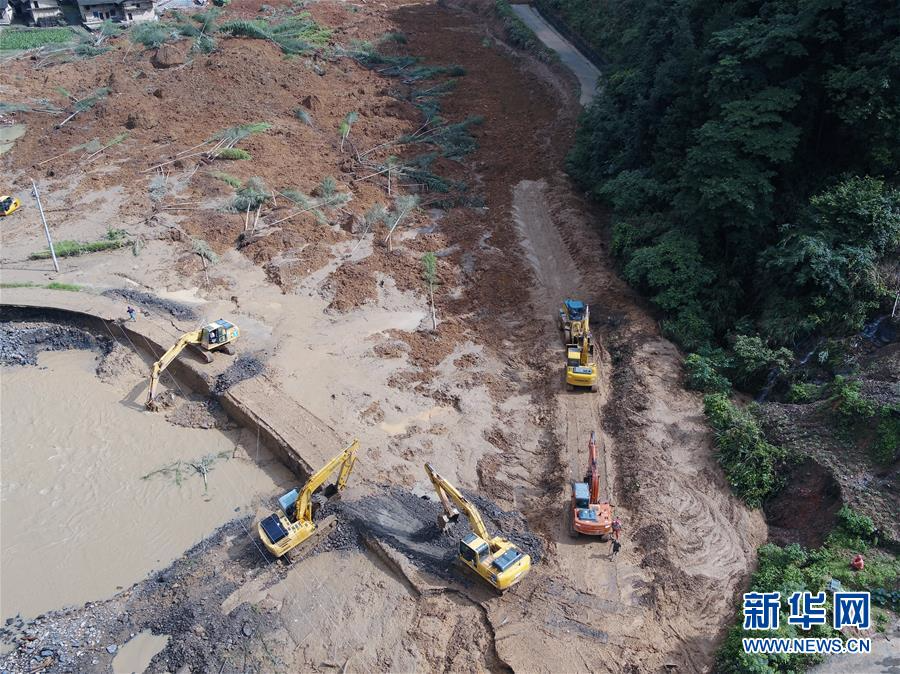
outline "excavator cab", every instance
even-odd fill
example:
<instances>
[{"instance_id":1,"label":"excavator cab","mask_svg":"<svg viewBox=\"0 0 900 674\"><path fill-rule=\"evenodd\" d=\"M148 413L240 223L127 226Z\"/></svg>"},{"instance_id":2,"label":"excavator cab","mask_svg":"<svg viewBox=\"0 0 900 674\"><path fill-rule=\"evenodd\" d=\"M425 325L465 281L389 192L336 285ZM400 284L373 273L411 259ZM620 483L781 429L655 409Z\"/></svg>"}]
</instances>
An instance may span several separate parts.
<instances>
[{"instance_id":1,"label":"excavator cab","mask_svg":"<svg viewBox=\"0 0 900 674\"><path fill-rule=\"evenodd\" d=\"M235 325L223 319L218 320L203 327L202 331L201 344L203 348L208 350L217 348L234 341L239 337L239 328Z\"/></svg>"}]
</instances>

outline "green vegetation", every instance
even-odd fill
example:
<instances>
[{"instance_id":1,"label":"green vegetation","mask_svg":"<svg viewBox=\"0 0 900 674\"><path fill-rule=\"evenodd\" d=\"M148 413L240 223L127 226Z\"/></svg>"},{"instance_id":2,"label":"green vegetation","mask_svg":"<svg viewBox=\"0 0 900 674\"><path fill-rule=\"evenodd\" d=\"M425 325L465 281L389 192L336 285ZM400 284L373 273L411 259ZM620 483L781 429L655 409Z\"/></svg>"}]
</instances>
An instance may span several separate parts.
<instances>
[{"instance_id":1,"label":"green vegetation","mask_svg":"<svg viewBox=\"0 0 900 674\"><path fill-rule=\"evenodd\" d=\"M60 45L76 42L76 35L70 28L7 28L2 31L2 39L0 39L0 51L13 51L33 49L48 45Z\"/></svg>"},{"instance_id":2,"label":"green vegetation","mask_svg":"<svg viewBox=\"0 0 900 674\"><path fill-rule=\"evenodd\" d=\"M303 108L298 108L294 111L296 117L305 124L309 126L313 125L312 118L309 112Z\"/></svg>"},{"instance_id":3,"label":"green vegetation","mask_svg":"<svg viewBox=\"0 0 900 674\"><path fill-rule=\"evenodd\" d=\"M788 346L811 334L842 335L859 329L865 317L889 298L887 264L900 250L900 194L895 187L900 174L900 81L892 75L892 56L900 47L900 5L867 0L836 5L773 0L730 0L717 4L547 0L550 5L608 61L602 94L585 114L567 165L582 187L614 210L613 244L628 281L648 294L664 315L665 333L693 351L734 334L758 334L765 343Z\"/></svg>"},{"instance_id":4,"label":"green vegetation","mask_svg":"<svg viewBox=\"0 0 900 674\"><path fill-rule=\"evenodd\" d=\"M111 228L103 239L91 242L81 242L69 240L54 242L54 250L57 257L67 257L78 256L88 253L97 252L125 247L132 244L124 231ZM52 258L49 248L29 255L29 259L38 260Z\"/></svg>"},{"instance_id":5,"label":"green vegetation","mask_svg":"<svg viewBox=\"0 0 900 674\"><path fill-rule=\"evenodd\" d=\"M875 528L870 518L857 514L845 505L839 513L837 526L821 548L808 550L796 544L782 547L768 543L759 549L758 568L752 577L750 590L756 592L781 592L782 610L779 629L765 635L773 637L804 637L841 638L842 634L831 627L831 592L826 592L828 617L826 625L817 625L806 631L787 623L789 609L785 598L798 591L822 592L833 578L849 590L871 591L875 605L893 606L896 601L896 588L900 579L900 562L892 555L874 547L877 543ZM801 672L822 659L813 656L744 654L740 639L760 634L744 631L740 622L732 627L717 656L716 671L726 674ZM853 554L866 552L865 568L860 571L850 570L849 561ZM876 609L876 623L880 611Z\"/></svg>"},{"instance_id":6,"label":"green vegetation","mask_svg":"<svg viewBox=\"0 0 900 674\"><path fill-rule=\"evenodd\" d=\"M74 292L78 292L81 290L81 286L74 284L65 283L59 282L52 282L43 287L49 289L65 291Z\"/></svg>"},{"instance_id":7,"label":"green vegetation","mask_svg":"<svg viewBox=\"0 0 900 674\"><path fill-rule=\"evenodd\" d=\"M244 213L248 211L254 211L271 198L272 192L259 177L251 177L242 185L237 189L236 194L231 204L230 210L235 212Z\"/></svg>"},{"instance_id":8,"label":"green vegetation","mask_svg":"<svg viewBox=\"0 0 900 674\"><path fill-rule=\"evenodd\" d=\"M72 284L59 282L53 282L43 285L30 282L13 282L9 283L0 283L0 288L42 288L65 291L76 292L81 291L82 287L76 284Z\"/></svg>"},{"instance_id":9,"label":"green vegetation","mask_svg":"<svg viewBox=\"0 0 900 674\"><path fill-rule=\"evenodd\" d=\"M245 150L237 148L225 148L214 153L217 159L234 160L247 160L252 159L252 155Z\"/></svg>"},{"instance_id":10,"label":"green vegetation","mask_svg":"<svg viewBox=\"0 0 900 674\"><path fill-rule=\"evenodd\" d=\"M294 55L311 53L327 45L332 35L332 29L321 26L312 19L307 11L275 22L260 19L252 20L236 20L223 23L219 27L219 33L239 37L267 40L277 44L285 54Z\"/></svg>"},{"instance_id":11,"label":"green vegetation","mask_svg":"<svg viewBox=\"0 0 900 674\"><path fill-rule=\"evenodd\" d=\"M223 172L214 172L209 175L223 182L236 189L241 187L241 182L239 178Z\"/></svg>"},{"instance_id":12,"label":"green vegetation","mask_svg":"<svg viewBox=\"0 0 900 674\"><path fill-rule=\"evenodd\" d=\"M752 507L758 507L781 487L783 479L778 473L789 458L786 450L767 442L756 420L750 412L737 406L723 393L712 393L704 397L704 408L707 418L715 433L715 441L718 449L717 457L733 490Z\"/></svg>"}]
</instances>

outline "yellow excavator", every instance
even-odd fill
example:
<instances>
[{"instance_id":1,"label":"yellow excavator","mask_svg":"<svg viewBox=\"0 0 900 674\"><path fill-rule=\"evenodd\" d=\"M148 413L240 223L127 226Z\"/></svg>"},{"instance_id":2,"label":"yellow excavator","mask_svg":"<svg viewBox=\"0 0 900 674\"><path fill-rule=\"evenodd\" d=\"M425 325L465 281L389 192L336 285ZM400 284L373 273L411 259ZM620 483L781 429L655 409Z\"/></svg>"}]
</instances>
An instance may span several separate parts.
<instances>
[{"instance_id":1,"label":"yellow excavator","mask_svg":"<svg viewBox=\"0 0 900 674\"><path fill-rule=\"evenodd\" d=\"M18 198L6 195L2 195L0 198L0 216L7 216L18 210L21 204Z\"/></svg>"},{"instance_id":2,"label":"yellow excavator","mask_svg":"<svg viewBox=\"0 0 900 674\"><path fill-rule=\"evenodd\" d=\"M517 583L527 574L531 567L531 558L510 541L499 536L491 538L477 509L450 483L433 470L430 464L426 463L425 470L436 491L444 510L438 518L438 525L443 531L450 522L458 521L460 512L453 504L459 507L465 514L473 531L459 542L459 562L475 572L496 589L502 592Z\"/></svg>"},{"instance_id":3,"label":"yellow excavator","mask_svg":"<svg viewBox=\"0 0 900 674\"><path fill-rule=\"evenodd\" d=\"M150 387L146 407L151 410L157 409L155 398L159 379L162 373L178 356L187 346L194 345L199 347L206 358L207 362L211 362L211 358L206 352L221 350L231 354L230 345L239 338L239 328L230 322L220 319L197 330L184 334L153 366L150 379Z\"/></svg>"},{"instance_id":4,"label":"yellow excavator","mask_svg":"<svg viewBox=\"0 0 900 674\"><path fill-rule=\"evenodd\" d=\"M597 365L594 356L594 346L589 334L584 332L581 341L581 345L575 344L567 344L566 371L566 383L568 391L577 388L589 388L593 391L597 390L599 377Z\"/></svg>"},{"instance_id":5,"label":"yellow excavator","mask_svg":"<svg viewBox=\"0 0 900 674\"><path fill-rule=\"evenodd\" d=\"M272 555L279 558L306 541L317 531L323 533L333 525L334 517L330 518L327 527L324 522L319 525L313 521L313 505L312 496L327 480L334 471L340 468L337 482L331 486L334 490L326 490L325 495L330 496L342 490L346 484L356 460L356 456L359 449L359 441L355 440L337 455L321 469L312 475L300 491L294 489L278 499L280 510L259 522L258 531L262 542ZM287 514L292 513L292 517Z\"/></svg>"}]
</instances>

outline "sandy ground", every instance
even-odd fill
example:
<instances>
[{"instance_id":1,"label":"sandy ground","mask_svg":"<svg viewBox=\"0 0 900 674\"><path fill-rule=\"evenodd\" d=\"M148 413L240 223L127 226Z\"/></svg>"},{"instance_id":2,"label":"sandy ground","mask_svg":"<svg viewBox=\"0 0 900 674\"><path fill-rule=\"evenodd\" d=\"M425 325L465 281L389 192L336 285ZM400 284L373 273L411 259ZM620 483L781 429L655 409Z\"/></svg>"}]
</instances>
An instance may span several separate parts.
<instances>
[{"instance_id":1,"label":"sandy ground","mask_svg":"<svg viewBox=\"0 0 900 674\"><path fill-rule=\"evenodd\" d=\"M393 81L351 64L332 67L320 78L298 70L295 80L268 44L227 41L221 53L176 71L155 71L135 54L124 56L136 80L118 79L110 108L63 136L47 127L41 145L31 130L3 161L19 182L41 160L126 120L116 101L134 101L144 120L158 118L162 109L153 92L160 87L173 116L170 130L136 124L140 145L124 144L100 167L73 168L68 157L40 170L57 238L94 238L120 222L145 242L137 257L129 249L65 260L58 280L97 288L129 287L190 303L202 319L230 318L243 329L239 351L258 356L285 399L300 405L333 429L337 443L358 436L364 448L352 480L361 500L395 487L417 495L430 491L421 465L428 460L455 482L526 518L519 526L539 536L546 551L526 581L502 598L457 573L425 568L411 545L424 522L415 515L388 538L311 556L287 568L262 556L248 532L235 525L177 562L160 583L153 578L91 608L94 625L78 671L103 670L113 658L105 648L147 628L172 637L150 670L234 671L273 670L608 671L706 670L766 530L761 517L734 500L715 464L699 398L681 390L679 353L659 336L653 318L616 275L596 223L604 221L581 202L559 170L579 109L572 76L511 52L495 38L489 12L432 5L364 9L359 16L334 3L319 3L313 12L354 37L396 27L408 36L404 49L434 63L459 62L467 73L441 104L448 119L482 114L477 151L447 171L465 178L484 200L484 206L420 212L391 254L379 243L339 227L301 223L255 247L238 247L241 217L216 211L228 194L192 165L177 167L166 177L178 198L206 203L201 213L153 210L141 170L231 122L261 115L264 92L272 88L277 132L247 145L260 160L232 170L310 186L346 160L321 129L335 127L349 107L367 111L359 133L366 148L418 127L419 120L387 115ZM608 492L625 524L624 551L611 561L607 544L569 538L564 515L570 480L582 474L590 431L597 430L608 453ZM603 351L601 392L571 395L562 389L562 344L553 320L560 300L573 294L590 301ZM204 83L237 60L263 61L280 83L248 81L251 93L236 110L210 90L199 104L219 107L209 120L184 112L177 78ZM47 264L24 259L43 245L32 208L3 230L3 281L47 281ZM439 253L438 332L431 333L419 258L426 249ZM22 628L46 640L81 629L83 613L71 611ZM290 113L307 88L320 98L318 132L303 129ZM205 236L221 256L207 280L188 237ZM384 184L355 183L354 216L383 196ZM5 78L39 92L26 63ZM53 85L72 74L60 67L45 71ZM95 59L83 77L98 77L108 66Z\"/></svg>"}]
</instances>

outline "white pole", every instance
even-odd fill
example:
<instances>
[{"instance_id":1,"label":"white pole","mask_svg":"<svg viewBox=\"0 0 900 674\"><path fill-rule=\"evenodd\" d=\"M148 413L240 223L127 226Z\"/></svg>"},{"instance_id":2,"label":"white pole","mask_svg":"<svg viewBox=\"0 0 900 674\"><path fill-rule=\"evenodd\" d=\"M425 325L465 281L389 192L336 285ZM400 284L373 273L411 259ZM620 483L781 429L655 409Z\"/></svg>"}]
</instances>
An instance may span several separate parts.
<instances>
[{"instance_id":1,"label":"white pole","mask_svg":"<svg viewBox=\"0 0 900 674\"><path fill-rule=\"evenodd\" d=\"M34 180L32 178L33 193L38 205L46 236L54 267L56 272L59 273L60 271L59 265L56 256L52 240L40 199L37 186Z\"/></svg>"}]
</instances>

